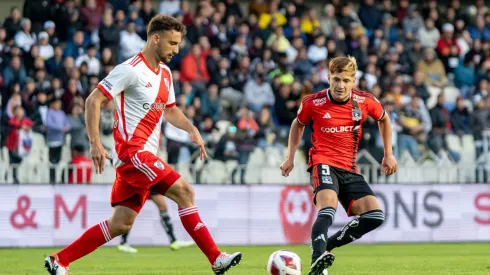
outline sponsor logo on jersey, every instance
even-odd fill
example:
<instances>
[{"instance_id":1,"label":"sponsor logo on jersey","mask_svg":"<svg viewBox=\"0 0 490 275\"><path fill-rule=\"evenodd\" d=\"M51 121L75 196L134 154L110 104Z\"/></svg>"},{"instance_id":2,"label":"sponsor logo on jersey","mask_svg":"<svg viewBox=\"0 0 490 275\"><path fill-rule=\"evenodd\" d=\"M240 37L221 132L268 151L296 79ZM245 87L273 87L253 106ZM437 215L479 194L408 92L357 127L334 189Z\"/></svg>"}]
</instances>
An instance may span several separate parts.
<instances>
[{"instance_id":1,"label":"sponsor logo on jersey","mask_svg":"<svg viewBox=\"0 0 490 275\"><path fill-rule=\"evenodd\" d=\"M154 164L154 166L161 170L165 169L164 168L164 166L162 162L160 161L156 161Z\"/></svg>"},{"instance_id":2,"label":"sponsor logo on jersey","mask_svg":"<svg viewBox=\"0 0 490 275\"><path fill-rule=\"evenodd\" d=\"M320 106L325 104L326 102L326 97L324 97L322 98L313 100L314 105L316 106Z\"/></svg>"},{"instance_id":3,"label":"sponsor logo on jersey","mask_svg":"<svg viewBox=\"0 0 490 275\"><path fill-rule=\"evenodd\" d=\"M144 102L143 107L145 110L160 111L164 111L166 107L166 104L162 102L158 102L154 103L145 103Z\"/></svg>"},{"instance_id":4,"label":"sponsor logo on jersey","mask_svg":"<svg viewBox=\"0 0 490 275\"><path fill-rule=\"evenodd\" d=\"M327 112L323 117L323 118L328 119L332 118L331 117L331 115Z\"/></svg>"},{"instance_id":5,"label":"sponsor logo on jersey","mask_svg":"<svg viewBox=\"0 0 490 275\"><path fill-rule=\"evenodd\" d=\"M352 98L359 103L363 103L365 100L367 98L356 94L353 94Z\"/></svg>"},{"instance_id":6,"label":"sponsor logo on jersey","mask_svg":"<svg viewBox=\"0 0 490 275\"><path fill-rule=\"evenodd\" d=\"M360 121L362 118L362 111L359 109L357 108L352 111L352 120L356 121Z\"/></svg>"},{"instance_id":7,"label":"sponsor logo on jersey","mask_svg":"<svg viewBox=\"0 0 490 275\"><path fill-rule=\"evenodd\" d=\"M108 90L112 90L113 86L109 81L106 80L108 79L103 79L101 82L101 84L107 88Z\"/></svg>"},{"instance_id":8,"label":"sponsor logo on jersey","mask_svg":"<svg viewBox=\"0 0 490 275\"><path fill-rule=\"evenodd\" d=\"M352 132L358 130L360 127L360 125L356 125L358 126L346 126L328 127L321 127L321 131L325 133L337 133L348 132Z\"/></svg>"}]
</instances>

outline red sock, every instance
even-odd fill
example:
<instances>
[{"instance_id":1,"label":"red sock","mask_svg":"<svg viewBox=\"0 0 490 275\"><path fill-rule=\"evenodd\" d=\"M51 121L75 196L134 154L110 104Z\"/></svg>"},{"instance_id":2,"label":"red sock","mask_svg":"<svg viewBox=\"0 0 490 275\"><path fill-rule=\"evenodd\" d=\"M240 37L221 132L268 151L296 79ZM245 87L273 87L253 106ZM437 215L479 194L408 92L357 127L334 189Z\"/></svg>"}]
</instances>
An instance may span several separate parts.
<instances>
[{"instance_id":1,"label":"red sock","mask_svg":"<svg viewBox=\"0 0 490 275\"><path fill-rule=\"evenodd\" d=\"M212 265L220 254L220 252L217 247L207 228L202 221L198 213L197 206L193 206L188 208L183 209L179 209L179 214L182 223L184 227L188 233L193 239L197 245L201 250L207 257Z\"/></svg>"},{"instance_id":2,"label":"red sock","mask_svg":"<svg viewBox=\"0 0 490 275\"><path fill-rule=\"evenodd\" d=\"M76 240L72 243L56 254L59 264L66 266L80 258L92 252L100 246L111 240L113 238L109 230L107 220L105 220L96 225L95 225L88 229Z\"/></svg>"}]
</instances>

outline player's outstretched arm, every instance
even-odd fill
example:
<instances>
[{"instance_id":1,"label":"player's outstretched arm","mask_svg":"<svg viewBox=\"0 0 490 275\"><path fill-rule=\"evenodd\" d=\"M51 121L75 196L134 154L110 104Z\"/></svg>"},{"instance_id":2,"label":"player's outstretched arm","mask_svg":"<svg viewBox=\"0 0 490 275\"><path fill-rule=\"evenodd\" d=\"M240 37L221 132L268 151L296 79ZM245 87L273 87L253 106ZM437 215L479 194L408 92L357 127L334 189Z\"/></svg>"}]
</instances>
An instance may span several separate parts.
<instances>
[{"instance_id":1,"label":"player's outstretched arm","mask_svg":"<svg viewBox=\"0 0 490 275\"><path fill-rule=\"evenodd\" d=\"M181 129L189 133L191 141L195 144L200 147L200 159L207 158L207 155L205 147L204 142L198 130L182 112L179 108L174 105L174 107L166 108L164 114L166 120L170 123L176 127Z\"/></svg>"},{"instance_id":2,"label":"player's outstretched arm","mask_svg":"<svg viewBox=\"0 0 490 275\"><path fill-rule=\"evenodd\" d=\"M280 166L283 176L287 177L294 167L294 158L303 134L305 126L299 123L297 119L295 119L291 126L288 143L288 147L287 154L285 161Z\"/></svg>"},{"instance_id":3,"label":"player's outstretched arm","mask_svg":"<svg viewBox=\"0 0 490 275\"><path fill-rule=\"evenodd\" d=\"M382 173L385 173L386 175L390 175L396 172L397 168L397 163L395 158L393 154L392 145L392 127L390 119L386 112L382 119L378 121L378 124L384 146L384 156L382 162Z\"/></svg>"},{"instance_id":4,"label":"player's outstretched arm","mask_svg":"<svg viewBox=\"0 0 490 275\"><path fill-rule=\"evenodd\" d=\"M104 93L100 89L96 88L89 96L86 100L85 107L85 117L87 132L90 143L90 153L92 157L95 167L96 173L101 174L104 169L105 159L109 157L107 153L103 147L100 140L99 130L100 112L101 104L109 100Z\"/></svg>"}]
</instances>

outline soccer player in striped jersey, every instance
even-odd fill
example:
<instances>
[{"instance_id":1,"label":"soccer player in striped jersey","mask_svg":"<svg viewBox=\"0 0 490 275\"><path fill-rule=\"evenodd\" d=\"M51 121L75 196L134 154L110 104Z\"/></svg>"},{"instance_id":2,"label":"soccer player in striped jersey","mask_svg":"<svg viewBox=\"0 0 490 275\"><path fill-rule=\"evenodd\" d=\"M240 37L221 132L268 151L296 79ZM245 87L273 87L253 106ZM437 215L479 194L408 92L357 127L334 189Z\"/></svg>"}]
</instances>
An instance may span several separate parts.
<instances>
[{"instance_id":1,"label":"soccer player in striped jersey","mask_svg":"<svg viewBox=\"0 0 490 275\"><path fill-rule=\"evenodd\" d=\"M173 169L156 156L163 118L173 125L189 133L190 140L199 147L201 160L207 157L203 140L198 130L175 105L175 96L171 71L166 65L179 50L179 46L186 31L185 26L173 17L158 14L150 21L147 31L148 41L141 52L118 66L104 79L99 84L86 100L86 116L87 130L90 142L90 152L95 165L96 173L103 173L106 159L111 159L116 169L116 175L110 199L113 210L111 217L88 229L75 241L60 251L53 254L45 259L45 266L51 275L68 274L68 265L93 251L113 238L128 232L151 192L164 195L177 203L181 221L185 229L208 259L215 274L223 274L241 261L242 254L237 252L230 255L219 250L207 228L201 219L194 201L194 191L190 184ZM99 132L100 105L109 100L113 100L116 109L114 131L115 153L110 157L101 144Z\"/></svg>"}]
</instances>

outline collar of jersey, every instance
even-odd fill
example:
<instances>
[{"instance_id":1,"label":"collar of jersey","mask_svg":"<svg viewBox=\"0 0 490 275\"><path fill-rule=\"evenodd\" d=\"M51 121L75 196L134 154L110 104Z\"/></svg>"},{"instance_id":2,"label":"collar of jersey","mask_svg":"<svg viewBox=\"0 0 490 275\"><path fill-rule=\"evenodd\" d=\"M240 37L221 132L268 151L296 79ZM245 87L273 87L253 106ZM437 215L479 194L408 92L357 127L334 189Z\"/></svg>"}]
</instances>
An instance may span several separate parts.
<instances>
[{"instance_id":1,"label":"collar of jersey","mask_svg":"<svg viewBox=\"0 0 490 275\"><path fill-rule=\"evenodd\" d=\"M330 93L330 89L326 89L328 90L326 92L329 99L332 103L339 105L344 105L349 102L352 94L352 91L351 93L348 100L347 100L343 102L338 101L333 98Z\"/></svg>"}]
</instances>

